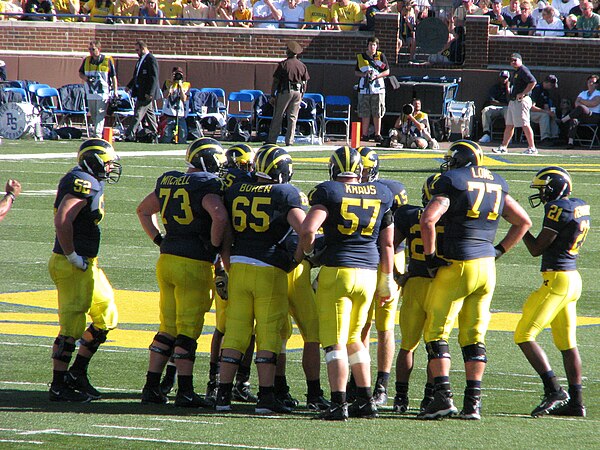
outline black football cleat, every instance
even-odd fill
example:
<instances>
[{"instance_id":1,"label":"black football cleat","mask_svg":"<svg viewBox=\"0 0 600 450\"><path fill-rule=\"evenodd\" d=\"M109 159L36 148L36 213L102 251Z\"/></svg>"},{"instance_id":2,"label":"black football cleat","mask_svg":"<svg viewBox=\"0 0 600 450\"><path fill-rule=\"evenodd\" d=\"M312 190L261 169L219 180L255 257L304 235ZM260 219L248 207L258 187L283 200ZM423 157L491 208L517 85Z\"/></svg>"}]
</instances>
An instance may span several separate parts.
<instances>
[{"instance_id":1,"label":"black football cleat","mask_svg":"<svg viewBox=\"0 0 600 450\"><path fill-rule=\"evenodd\" d=\"M144 404L164 404L168 403L168 399L166 395L163 394L159 386L157 387L152 387L144 386L142 393L142 397L141 402Z\"/></svg>"},{"instance_id":2,"label":"black football cleat","mask_svg":"<svg viewBox=\"0 0 600 450\"><path fill-rule=\"evenodd\" d=\"M373 397L374 401L377 406L382 406L387 405L388 397L387 390L384 386L380 385L376 385L374 390L373 393Z\"/></svg>"},{"instance_id":3,"label":"black football cleat","mask_svg":"<svg viewBox=\"0 0 600 450\"><path fill-rule=\"evenodd\" d=\"M457 408L453 405L453 393L449 390L437 390L434 395L433 399L426 408L417 415L417 419L428 420L440 419L458 414Z\"/></svg>"},{"instance_id":4,"label":"black football cleat","mask_svg":"<svg viewBox=\"0 0 600 450\"><path fill-rule=\"evenodd\" d=\"M407 412L409 408L409 399L407 395L405 394L396 394L395 399L394 397L393 410L394 412L403 413Z\"/></svg>"},{"instance_id":5,"label":"black football cleat","mask_svg":"<svg viewBox=\"0 0 600 450\"><path fill-rule=\"evenodd\" d=\"M182 392L178 390L175 400L175 406L181 407L198 408L212 408L216 405L212 402L207 400L201 396L192 391L188 392Z\"/></svg>"},{"instance_id":6,"label":"black football cleat","mask_svg":"<svg viewBox=\"0 0 600 450\"><path fill-rule=\"evenodd\" d=\"M584 405L580 404L576 404L571 400L562 406L558 408L552 410L547 414L554 416L584 417L586 417L586 409Z\"/></svg>"},{"instance_id":7,"label":"black football cleat","mask_svg":"<svg viewBox=\"0 0 600 450\"><path fill-rule=\"evenodd\" d=\"M464 399L463 408L460 412L458 416L460 419L467 420L481 420L481 397L479 396L465 395Z\"/></svg>"},{"instance_id":8,"label":"black football cleat","mask_svg":"<svg viewBox=\"0 0 600 450\"><path fill-rule=\"evenodd\" d=\"M251 391L249 382L238 382L233 386L232 393L232 400L234 401L246 403L257 403L258 399Z\"/></svg>"},{"instance_id":9,"label":"black football cleat","mask_svg":"<svg viewBox=\"0 0 600 450\"><path fill-rule=\"evenodd\" d=\"M276 399L284 405L289 408L295 408L299 405L299 401L291 396L290 392L289 391L289 387L285 387L287 388L283 391L279 392L275 394Z\"/></svg>"},{"instance_id":10,"label":"black football cleat","mask_svg":"<svg viewBox=\"0 0 600 450\"><path fill-rule=\"evenodd\" d=\"M358 398L348 407L348 413L349 417L364 418L371 419L379 417L377 407L373 398L371 397L370 399Z\"/></svg>"},{"instance_id":11,"label":"black football cleat","mask_svg":"<svg viewBox=\"0 0 600 450\"><path fill-rule=\"evenodd\" d=\"M255 414L275 414L279 413L284 414L288 414L292 413L292 409L286 405L278 398L277 398L272 394L262 395L259 391L258 399L255 410Z\"/></svg>"},{"instance_id":12,"label":"black football cleat","mask_svg":"<svg viewBox=\"0 0 600 450\"><path fill-rule=\"evenodd\" d=\"M86 403L91 401L92 399L90 396L83 392L76 391L67 384L51 384L49 391L49 400L57 402L71 402Z\"/></svg>"},{"instance_id":13,"label":"black football cleat","mask_svg":"<svg viewBox=\"0 0 600 450\"><path fill-rule=\"evenodd\" d=\"M324 395L320 395L320 396L312 398L307 398L307 409L314 411L325 411L329 409L331 403L322 396Z\"/></svg>"},{"instance_id":14,"label":"black football cleat","mask_svg":"<svg viewBox=\"0 0 600 450\"><path fill-rule=\"evenodd\" d=\"M561 387L558 391L552 392L546 392L542 399L542 402L532 411L531 416L536 417L547 415L552 411L559 408L568 403L569 399L568 393Z\"/></svg>"},{"instance_id":15,"label":"black football cleat","mask_svg":"<svg viewBox=\"0 0 600 450\"><path fill-rule=\"evenodd\" d=\"M90 383L86 373L76 373L70 370L65 374L65 382L74 390L87 394L92 400L96 400L102 397L101 393L93 387Z\"/></svg>"},{"instance_id":16,"label":"black football cleat","mask_svg":"<svg viewBox=\"0 0 600 450\"><path fill-rule=\"evenodd\" d=\"M420 412L423 412L433 400L433 396L429 396L425 395L421 401L420 404Z\"/></svg>"},{"instance_id":17,"label":"black football cleat","mask_svg":"<svg viewBox=\"0 0 600 450\"><path fill-rule=\"evenodd\" d=\"M347 403L339 404L332 402L328 409L316 415L314 419L320 420L331 421L347 421L349 416L348 405Z\"/></svg>"},{"instance_id":18,"label":"black football cleat","mask_svg":"<svg viewBox=\"0 0 600 450\"><path fill-rule=\"evenodd\" d=\"M216 395L215 410L219 412L224 412L231 411L232 392L228 390L218 389Z\"/></svg>"},{"instance_id":19,"label":"black football cleat","mask_svg":"<svg viewBox=\"0 0 600 450\"><path fill-rule=\"evenodd\" d=\"M206 392L205 396L205 400L210 401L214 403L216 403L217 399L217 395L218 387L219 384L217 380L210 380L207 384Z\"/></svg>"}]
</instances>

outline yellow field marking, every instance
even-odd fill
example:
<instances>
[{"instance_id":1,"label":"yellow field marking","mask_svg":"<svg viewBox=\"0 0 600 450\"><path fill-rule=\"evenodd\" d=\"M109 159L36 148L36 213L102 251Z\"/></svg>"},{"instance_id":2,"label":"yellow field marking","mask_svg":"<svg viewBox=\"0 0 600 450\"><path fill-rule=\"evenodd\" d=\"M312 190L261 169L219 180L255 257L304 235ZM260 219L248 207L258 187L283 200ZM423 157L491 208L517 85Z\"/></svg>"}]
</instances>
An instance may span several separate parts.
<instances>
[{"instance_id":1,"label":"yellow field marking","mask_svg":"<svg viewBox=\"0 0 600 450\"><path fill-rule=\"evenodd\" d=\"M106 346L142 349L148 347L159 326L159 293L135 291L115 290L115 299L119 312L119 327L109 333ZM50 341L58 334L57 293L53 290L43 291L0 294L0 303L37 308L43 308L47 311L16 312L3 313L0 325L0 334L9 335L47 337ZM489 331L513 331L521 315L517 313L500 312L492 314ZM198 340L198 352L209 352L212 332L205 329L205 333ZM288 342L288 349L300 349L304 346L301 336L295 332ZM578 317L578 326L591 325L600 325L600 317ZM213 310L205 316L205 326L215 327L215 314ZM147 324L152 330L141 330L131 329L132 325Z\"/></svg>"}]
</instances>

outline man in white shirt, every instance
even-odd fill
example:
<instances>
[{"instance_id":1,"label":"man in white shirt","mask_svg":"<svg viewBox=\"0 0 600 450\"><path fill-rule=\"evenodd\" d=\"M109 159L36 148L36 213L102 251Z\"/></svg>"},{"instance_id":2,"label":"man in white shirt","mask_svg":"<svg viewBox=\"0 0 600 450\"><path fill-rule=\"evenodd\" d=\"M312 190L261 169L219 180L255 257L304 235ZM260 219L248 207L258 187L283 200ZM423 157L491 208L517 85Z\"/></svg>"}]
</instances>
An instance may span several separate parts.
<instances>
[{"instance_id":1,"label":"man in white shirt","mask_svg":"<svg viewBox=\"0 0 600 450\"><path fill-rule=\"evenodd\" d=\"M571 9L579 4L578 0L557 0L553 3L553 7L559 12L561 18L562 18L566 17L569 13Z\"/></svg>"},{"instance_id":2,"label":"man in white shirt","mask_svg":"<svg viewBox=\"0 0 600 450\"><path fill-rule=\"evenodd\" d=\"M282 12L277 3L272 0L258 0L253 7L253 12L254 28L278 28L279 26L277 22L281 20L282 16Z\"/></svg>"},{"instance_id":3,"label":"man in white shirt","mask_svg":"<svg viewBox=\"0 0 600 450\"><path fill-rule=\"evenodd\" d=\"M299 28L303 25L297 22L303 22L304 18L304 12L307 5L308 7L308 2L299 0L284 0L281 4L281 8L283 19L282 27L287 28Z\"/></svg>"},{"instance_id":4,"label":"man in white shirt","mask_svg":"<svg viewBox=\"0 0 600 450\"><path fill-rule=\"evenodd\" d=\"M551 6L547 6L542 10L542 14L536 26L537 30L535 34L539 36L565 36L563 31L564 27L563 22L559 18L554 16L555 10Z\"/></svg>"}]
</instances>

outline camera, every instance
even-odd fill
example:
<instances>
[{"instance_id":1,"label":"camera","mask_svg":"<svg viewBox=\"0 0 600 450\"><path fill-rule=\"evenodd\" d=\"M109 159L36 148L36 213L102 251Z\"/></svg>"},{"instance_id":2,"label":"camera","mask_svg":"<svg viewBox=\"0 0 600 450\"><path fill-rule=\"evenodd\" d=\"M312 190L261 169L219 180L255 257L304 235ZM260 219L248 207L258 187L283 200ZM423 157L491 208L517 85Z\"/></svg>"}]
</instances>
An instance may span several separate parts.
<instances>
[{"instance_id":1,"label":"camera","mask_svg":"<svg viewBox=\"0 0 600 450\"><path fill-rule=\"evenodd\" d=\"M98 79L99 77L94 75L90 75L89 77L88 75L88 82L91 83L95 83Z\"/></svg>"},{"instance_id":2,"label":"camera","mask_svg":"<svg viewBox=\"0 0 600 450\"><path fill-rule=\"evenodd\" d=\"M414 112L414 107L411 103L403 105L402 110L403 114L408 115L412 115Z\"/></svg>"},{"instance_id":3,"label":"camera","mask_svg":"<svg viewBox=\"0 0 600 450\"><path fill-rule=\"evenodd\" d=\"M183 73L179 72L175 72L174 75L174 80L177 81L183 81L184 75L183 77Z\"/></svg>"}]
</instances>

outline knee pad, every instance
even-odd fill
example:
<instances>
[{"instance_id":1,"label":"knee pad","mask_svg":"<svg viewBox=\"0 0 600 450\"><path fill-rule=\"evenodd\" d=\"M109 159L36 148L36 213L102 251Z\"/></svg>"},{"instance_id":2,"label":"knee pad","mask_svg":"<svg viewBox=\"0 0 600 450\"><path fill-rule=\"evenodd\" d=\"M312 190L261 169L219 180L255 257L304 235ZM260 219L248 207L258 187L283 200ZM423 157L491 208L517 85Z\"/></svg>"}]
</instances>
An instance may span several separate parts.
<instances>
[{"instance_id":1,"label":"knee pad","mask_svg":"<svg viewBox=\"0 0 600 450\"><path fill-rule=\"evenodd\" d=\"M87 347L89 351L93 354L98 350L99 346L107 340L107 335L109 330L98 329L92 325L90 325L87 330L92 336L92 341L87 341L83 339L80 340L81 345Z\"/></svg>"},{"instance_id":2,"label":"knee pad","mask_svg":"<svg viewBox=\"0 0 600 450\"><path fill-rule=\"evenodd\" d=\"M175 340L170 339L163 334L157 333L154 338L152 342L156 341L169 347L166 349L156 346L152 343L149 347L150 351L169 357L173 354L173 349L175 344Z\"/></svg>"},{"instance_id":3,"label":"knee pad","mask_svg":"<svg viewBox=\"0 0 600 450\"><path fill-rule=\"evenodd\" d=\"M357 364L363 363L367 364L371 362L370 356L368 350L364 349L363 349L348 356L348 362L350 366Z\"/></svg>"},{"instance_id":4,"label":"knee pad","mask_svg":"<svg viewBox=\"0 0 600 450\"><path fill-rule=\"evenodd\" d=\"M465 363L468 362L480 362L487 363L486 348L483 343L478 343L469 345L462 347L463 358Z\"/></svg>"},{"instance_id":5,"label":"knee pad","mask_svg":"<svg viewBox=\"0 0 600 450\"><path fill-rule=\"evenodd\" d=\"M76 347L74 343L67 342L67 336L62 335L58 335L54 342L57 347L56 351L53 351L52 358L66 363L69 363L71 359L71 355L75 350Z\"/></svg>"},{"instance_id":6,"label":"knee pad","mask_svg":"<svg viewBox=\"0 0 600 450\"><path fill-rule=\"evenodd\" d=\"M451 357L449 351L449 346L446 340L439 340L437 341L433 341L426 344L426 348L428 356L428 360L441 359L445 358L450 359Z\"/></svg>"},{"instance_id":7,"label":"knee pad","mask_svg":"<svg viewBox=\"0 0 600 450\"><path fill-rule=\"evenodd\" d=\"M273 353L271 357L255 357L255 364L271 364L276 365L277 363L277 355Z\"/></svg>"},{"instance_id":8,"label":"knee pad","mask_svg":"<svg viewBox=\"0 0 600 450\"><path fill-rule=\"evenodd\" d=\"M179 353L173 352L173 359L186 360L195 361L195 353L197 348L197 344L196 340L184 335L179 334L174 343L174 347L179 347L184 349L187 353Z\"/></svg>"},{"instance_id":9,"label":"knee pad","mask_svg":"<svg viewBox=\"0 0 600 450\"><path fill-rule=\"evenodd\" d=\"M329 364L335 361L337 361L348 362L348 358L347 351L343 349L341 350L326 349L325 358L326 364Z\"/></svg>"},{"instance_id":10,"label":"knee pad","mask_svg":"<svg viewBox=\"0 0 600 450\"><path fill-rule=\"evenodd\" d=\"M233 364L238 366L241 364L242 360L242 358L237 358L226 356L221 355L219 358L219 362L228 363Z\"/></svg>"}]
</instances>

